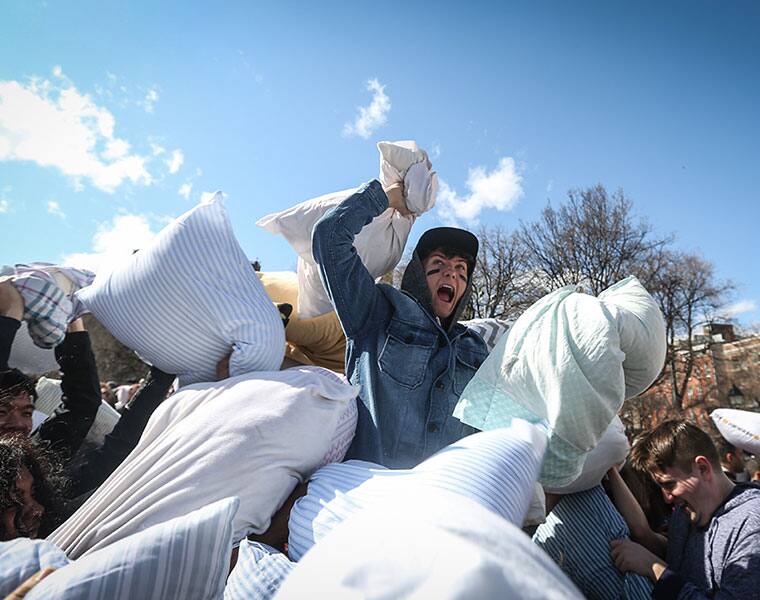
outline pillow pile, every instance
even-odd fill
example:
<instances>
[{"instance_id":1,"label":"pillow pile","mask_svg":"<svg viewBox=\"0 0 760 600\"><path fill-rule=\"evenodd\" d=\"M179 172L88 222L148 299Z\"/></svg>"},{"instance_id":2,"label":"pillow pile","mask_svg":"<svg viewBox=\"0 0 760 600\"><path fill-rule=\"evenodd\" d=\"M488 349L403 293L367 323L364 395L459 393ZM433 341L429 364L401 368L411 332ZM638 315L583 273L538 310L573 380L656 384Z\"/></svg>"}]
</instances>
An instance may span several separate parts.
<instances>
[{"instance_id":1,"label":"pillow pile","mask_svg":"<svg viewBox=\"0 0 760 600\"><path fill-rule=\"evenodd\" d=\"M240 498L240 507L233 521L233 541L238 542L249 534L264 532L269 526L271 518L297 485L312 473L329 454L340 417L359 390L330 371L316 367L300 367L279 371L247 374L219 382L187 386L166 400L155 410L136 448L101 486L50 538L73 559L108 546L146 527L163 522L223 498L233 496Z\"/></svg>"},{"instance_id":2,"label":"pillow pile","mask_svg":"<svg viewBox=\"0 0 760 600\"><path fill-rule=\"evenodd\" d=\"M255 371L267 371L279 368L284 355L285 339L281 319L235 238L219 192L177 219L161 231L153 242L110 272L99 274L92 285L79 291L76 295L104 326L120 341L137 352L145 361L168 373L177 374L181 385L216 379L216 364L230 353L229 370L232 376Z\"/></svg>"}]
</instances>

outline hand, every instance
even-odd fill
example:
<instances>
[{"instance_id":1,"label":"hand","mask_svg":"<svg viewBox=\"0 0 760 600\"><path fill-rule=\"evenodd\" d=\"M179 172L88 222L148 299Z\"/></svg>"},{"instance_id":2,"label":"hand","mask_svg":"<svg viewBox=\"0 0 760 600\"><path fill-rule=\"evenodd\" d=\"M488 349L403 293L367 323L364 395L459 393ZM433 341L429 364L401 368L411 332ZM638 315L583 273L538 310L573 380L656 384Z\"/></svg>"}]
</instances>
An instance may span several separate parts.
<instances>
[{"instance_id":1,"label":"hand","mask_svg":"<svg viewBox=\"0 0 760 600\"><path fill-rule=\"evenodd\" d=\"M80 317L68 324L67 332L79 332L86 331L84 324L83 319Z\"/></svg>"},{"instance_id":2,"label":"hand","mask_svg":"<svg viewBox=\"0 0 760 600\"><path fill-rule=\"evenodd\" d=\"M11 282L13 278L11 275L0 278L0 315L9 317L21 321L24 313L24 301L22 296Z\"/></svg>"},{"instance_id":3,"label":"hand","mask_svg":"<svg viewBox=\"0 0 760 600\"><path fill-rule=\"evenodd\" d=\"M5 600L21 600L44 578L51 573L55 571L55 569L51 567L46 567L46 568L38 572L29 578L7 596L6 596Z\"/></svg>"},{"instance_id":4,"label":"hand","mask_svg":"<svg viewBox=\"0 0 760 600\"><path fill-rule=\"evenodd\" d=\"M610 541L611 557L616 567L622 572L626 572L631 571L650 578L654 583L658 580L667 567L667 564L657 556L642 546L628 539L619 539Z\"/></svg>"},{"instance_id":5,"label":"hand","mask_svg":"<svg viewBox=\"0 0 760 600\"><path fill-rule=\"evenodd\" d=\"M403 216L410 216L411 212L408 210L404 195L403 184L399 183L396 183L385 189L386 194L389 202L389 207L393 208L399 212Z\"/></svg>"}]
</instances>

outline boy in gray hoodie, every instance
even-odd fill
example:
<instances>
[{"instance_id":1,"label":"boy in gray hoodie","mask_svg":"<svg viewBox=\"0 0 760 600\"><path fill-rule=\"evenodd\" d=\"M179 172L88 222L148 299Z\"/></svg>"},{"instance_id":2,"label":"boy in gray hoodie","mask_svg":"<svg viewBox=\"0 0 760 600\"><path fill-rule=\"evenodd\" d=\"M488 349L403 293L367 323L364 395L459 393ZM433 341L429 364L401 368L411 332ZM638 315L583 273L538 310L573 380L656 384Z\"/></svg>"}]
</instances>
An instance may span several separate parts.
<instances>
[{"instance_id":1,"label":"boy in gray hoodie","mask_svg":"<svg viewBox=\"0 0 760 600\"><path fill-rule=\"evenodd\" d=\"M760 487L750 484L735 484L722 472L719 455L708 434L694 425L681 420L668 420L643 435L633 447L631 457L633 462L646 469L661 489L666 501L676 506L670 521L667 539L649 529L641 511L630 505L618 507L625 516L633 535L641 544L624 539L612 542L612 557L620 571L633 571L649 577L655 582L653 593L654 599L760 598Z\"/></svg>"}]
</instances>

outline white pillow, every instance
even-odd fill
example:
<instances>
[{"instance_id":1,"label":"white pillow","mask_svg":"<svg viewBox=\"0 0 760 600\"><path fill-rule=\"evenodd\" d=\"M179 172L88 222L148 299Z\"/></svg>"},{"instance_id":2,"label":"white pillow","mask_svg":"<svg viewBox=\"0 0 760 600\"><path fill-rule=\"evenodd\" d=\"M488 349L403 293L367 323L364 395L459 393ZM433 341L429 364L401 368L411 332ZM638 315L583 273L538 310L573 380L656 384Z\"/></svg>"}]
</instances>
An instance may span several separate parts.
<instances>
[{"instance_id":1,"label":"white pillow","mask_svg":"<svg viewBox=\"0 0 760 600\"><path fill-rule=\"evenodd\" d=\"M232 351L228 370L232 376L254 371L267 371L279 368L284 355L285 337L281 319L235 238L222 201L222 193L217 193L165 227L148 247L142 249L113 271L98 276L92 285L77 292L77 296L104 326L120 341L137 352L147 362L168 373L178 374L181 385L215 379L216 364Z\"/></svg>"},{"instance_id":2,"label":"white pillow","mask_svg":"<svg viewBox=\"0 0 760 600\"><path fill-rule=\"evenodd\" d=\"M106 436L111 432L120 418L120 414L106 402L102 401L96 413L95 419L85 439L86 442L99 446L103 444ZM35 403L35 408L50 417L62 402L63 393L60 380L41 377L36 384L36 389L38 397Z\"/></svg>"},{"instance_id":3,"label":"white pillow","mask_svg":"<svg viewBox=\"0 0 760 600\"><path fill-rule=\"evenodd\" d=\"M26 321L23 321L14 338L9 358L8 363L11 368L16 368L28 375L39 375L59 370L59 366L56 360L53 348L44 349L34 344L28 332L28 326Z\"/></svg>"},{"instance_id":4,"label":"white pillow","mask_svg":"<svg viewBox=\"0 0 760 600\"><path fill-rule=\"evenodd\" d=\"M390 497L387 502L375 504L350 517L311 549L285 579L276 597L280 600L308 598L372 598L458 600L482 600L512 598L566 600L584 598L558 566L518 528L472 499L447 490L439 489Z\"/></svg>"},{"instance_id":5,"label":"white pillow","mask_svg":"<svg viewBox=\"0 0 760 600\"><path fill-rule=\"evenodd\" d=\"M742 410L722 408L714 410L710 415L721 435L731 444L738 448L755 455L760 455L760 413L756 413Z\"/></svg>"},{"instance_id":6,"label":"white pillow","mask_svg":"<svg viewBox=\"0 0 760 600\"><path fill-rule=\"evenodd\" d=\"M152 416L136 448L103 484L50 538L72 558L105 547L140 530L196 509L221 498L236 496L240 498L240 506L233 523L233 541L237 542L250 533L261 533L269 527L270 519L296 486L318 467L328 452L336 426L349 401L357 395L359 388L343 383L334 373L318 367L300 367L281 371L248 374L216 383L198 384L181 389L158 407Z\"/></svg>"},{"instance_id":7,"label":"white pillow","mask_svg":"<svg viewBox=\"0 0 760 600\"><path fill-rule=\"evenodd\" d=\"M326 213L358 190L353 188L310 199L285 210L262 217L256 224L274 234L280 234L287 240L299 256L298 264L299 294L298 316L302 319L314 317L329 311L333 308L321 282L317 266L312 255L312 233L314 225ZM415 216L405 217L390 207L361 230L354 240L354 246L365 267L373 277L378 278L393 270L401 259ZM403 175L412 163L423 159L423 153L415 156L414 149L395 145L390 142L383 142L377 145L381 153L381 166L383 160Z\"/></svg>"},{"instance_id":8,"label":"white pillow","mask_svg":"<svg viewBox=\"0 0 760 600\"><path fill-rule=\"evenodd\" d=\"M630 276L613 285L599 295L599 300L613 315L617 323L621 349L625 354L623 369L625 377L625 398L630 399L645 391L660 373L663 367L666 353L666 335L664 319L658 305L636 277Z\"/></svg>"},{"instance_id":9,"label":"white pillow","mask_svg":"<svg viewBox=\"0 0 760 600\"><path fill-rule=\"evenodd\" d=\"M599 485L609 469L614 466L622 466L627 458L630 448L623 423L616 415L595 448L587 454L579 477L568 485L557 487L545 486L545 492L556 494L570 494L589 490Z\"/></svg>"}]
</instances>

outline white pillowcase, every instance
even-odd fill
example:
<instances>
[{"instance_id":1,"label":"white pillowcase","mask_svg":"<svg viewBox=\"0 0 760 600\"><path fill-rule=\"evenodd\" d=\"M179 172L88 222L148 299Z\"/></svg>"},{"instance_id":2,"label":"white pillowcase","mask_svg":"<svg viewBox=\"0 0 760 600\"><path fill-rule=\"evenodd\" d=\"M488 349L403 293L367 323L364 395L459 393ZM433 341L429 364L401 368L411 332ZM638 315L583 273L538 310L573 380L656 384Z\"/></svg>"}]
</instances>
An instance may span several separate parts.
<instances>
[{"instance_id":1,"label":"white pillowcase","mask_svg":"<svg viewBox=\"0 0 760 600\"><path fill-rule=\"evenodd\" d=\"M281 318L236 240L223 204L221 193L217 193L165 227L151 244L108 273L100 273L92 285L77 292L77 297L116 338L139 354L147 362L168 373L178 374L181 385L215 379L216 364L232 351L229 367L232 376L254 371L267 371L279 368L284 355L285 339Z\"/></svg>"},{"instance_id":2,"label":"white pillowcase","mask_svg":"<svg viewBox=\"0 0 760 600\"><path fill-rule=\"evenodd\" d=\"M152 416L136 448L103 484L50 538L72 558L106 547L142 529L197 509L221 498L236 496L240 498L240 507L233 523L233 541L237 542L250 533L261 533L269 527L271 518L297 485L321 464L330 447L333 434L347 403L357 395L359 388L343 383L335 373L316 367L300 367L281 371L248 374L216 383L198 384L181 389L158 407Z\"/></svg>"},{"instance_id":3,"label":"white pillowcase","mask_svg":"<svg viewBox=\"0 0 760 600\"><path fill-rule=\"evenodd\" d=\"M721 435L731 444L738 448L755 455L760 455L760 413L726 408L714 410L710 415Z\"/></svg>"},{"instance_id":4,"label":"white pillowcase","mask_svg":"<svg viewBox=\"0 0 760 600\"><path fill-rule=\"evenodd\" d=\"M48 576L26 596L26 600L44 599L79 600L86 598L116 600L162 600L166 599L187 600L216 600L222 596L230 561L232 520L238 505L238 498L225 498L192 512L142 530L110 547L74 561Z\"/></svg>"},{"instance_id":5,"label":"white pillowcase","mask_svg":"<svg viewBox=\"0 0 760 600\"><path fill-rule=\"evenodd\" d=\"M319 276L319 271L312 254L312 233L314 226L323 215L354 193L359 188L353 188L320 196L303 202L283 211L262 217L256 224L274 234L283 235L299 256L297 269L299 285L298 317L302 319L319 316L333 309ZM372 277L378 278L393 270L401 259L415 216L405 217L390 207L362 229L353 242L360 258ZM377 145L381 155L381 178L388 177L391 169L403 176L411 164L427 159L423 151L419 150L413 142L382 142ZM434 205L433 197L429 204L418 208L423 212Z\"/></svg>"},{"instance_id":6,"label":"white pillowcase","mask_svg":"<svg viewBox=\"0 0 760 600\"><path fill-rule=\"evenodd\" d=\"M29 334L27 322L23 321L14 338L8 362L10 367L19 369L24 373L30 375L38 375L60 370L57 362L53 348L42 348L34 344Z\"/></svg>"}]
</instances>

